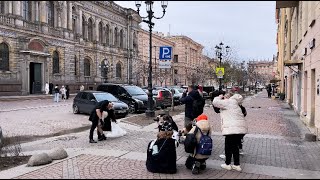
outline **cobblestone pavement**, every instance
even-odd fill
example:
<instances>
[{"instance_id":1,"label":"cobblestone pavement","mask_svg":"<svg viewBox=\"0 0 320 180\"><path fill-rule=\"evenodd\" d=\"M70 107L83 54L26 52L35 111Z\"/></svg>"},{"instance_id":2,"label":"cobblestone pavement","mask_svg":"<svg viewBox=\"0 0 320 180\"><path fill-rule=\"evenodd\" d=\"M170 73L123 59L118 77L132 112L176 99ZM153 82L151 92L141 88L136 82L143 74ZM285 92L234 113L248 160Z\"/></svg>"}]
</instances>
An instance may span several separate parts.
<instances>
[{"instance_id":1,"label":"cobblestone pavement","mask_svg":"<svg viewBox=\"0 0 320 180\"><path fill-rule=\"evenodd\" d=\"M36 152L49 150L55 147L65 147L71 153L77 151L79 153L67 159L45 166L31 172L27 171L11 177L20 178L121 178L168 178L172 179L183 178L234 178L238 179L247 178L251 179L266 178L320 178L320 147L318 142L305 142L303 139L304 134L309 130L303 125L298 116L283 103L266 98L267 94L263 92L253 97L248 97L245 101L244 105L247 109L248 114L246 118L248 122L249 132L244 139L244 147L245 155L241 156L241 160L242 172L229 171L221 170L219 166L223 161L218 156L224 153L224 138L221 134L220 119L219 115L212 111L212 107L206 107L205 112L209 117L214 130L213 138L214 144L214 149L213 154L207 162L207 170L200 175L194 177L184 166L185 158L189 155L184 152L183 144L179 146L177 151L178 159L178 173L173 175L155 174L147 172L145 167L146 151L148 142L156 137L156 124L152 124L144 127L139 127L121 122L120 126L127 130L128 134L120 138L111 138L105 141L94 144L88 144L88 131L51 138L37 142L26 143L22 145L23 151L27 154L32 154ZM180 128L183 124L183 112L173 117ZM0 178L4 176L0 171ZM12 169L11 172L19 172Z\"/></svg>"}]
</instances>

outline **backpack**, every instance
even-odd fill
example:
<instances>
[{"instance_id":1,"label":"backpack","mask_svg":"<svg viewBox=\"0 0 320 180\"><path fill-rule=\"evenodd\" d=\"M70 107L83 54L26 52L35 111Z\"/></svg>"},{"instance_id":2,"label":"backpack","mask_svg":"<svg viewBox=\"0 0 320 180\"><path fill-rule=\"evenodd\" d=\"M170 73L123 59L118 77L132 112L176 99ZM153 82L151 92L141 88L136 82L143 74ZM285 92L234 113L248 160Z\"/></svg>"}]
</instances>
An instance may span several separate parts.
<instances>
[{"instance_id":1,"label":"backpack","mask_svg":"<svg viewBox=\"0 0 320 180\"><path fill-rule=\"evenodd\" d=\"M197 145L197 141L196 136L198 129L197 127L193 133L190 133L186 134L186 137L184 143L185 152L190 153L194 153L194 151Z\"/></svg>"},{"instance_id":2,"label":"backpack","mask_svg":"<svg viewBox=\"0 0 320 180\"><path fill-rule=\"evenodd\" d=\"M193 114L195 118L202 114L204 109L205 104L205 100L201 97L200 98L193 100Z\"/></svg>"},{"instance_id":3,"label":"backpack","mask_svg":"<svg viewBox=\"0 0 320 180\"><path fill-rule=\"evenodd\" d=\"M212 139L209 135L209 130L208 133L205 135L203 134L200 128L199 129L201 133L201 137L199 142L197 146L197 154L206 155L211 155L212 151L213 144L212 143Z\"/></svg>"}]
</instances>

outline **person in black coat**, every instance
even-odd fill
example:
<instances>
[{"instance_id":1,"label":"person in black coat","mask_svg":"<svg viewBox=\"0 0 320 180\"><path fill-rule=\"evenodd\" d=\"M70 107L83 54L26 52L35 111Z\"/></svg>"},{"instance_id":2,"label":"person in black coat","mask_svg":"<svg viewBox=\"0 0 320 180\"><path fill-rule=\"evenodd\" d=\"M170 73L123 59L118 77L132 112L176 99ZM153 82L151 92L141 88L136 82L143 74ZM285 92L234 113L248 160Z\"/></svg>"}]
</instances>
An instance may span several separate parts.
<instances>
[{"instance_id":1,"label":"person in black coat","mask_svg":"<svg viewBox=\"0 0 320 180\"><path fill-rule=\"evenodd\" d=\"M104 100L104 101L99 102L92 111L90 115L89 119L92 123L91 130L90 128L89 141L91 143L97 143L97 142L93 140L93 133L95 129L96 128L97 128L98 140L101 141L106 140L106 136L103 134L102 125L101 123L103 122L102 118L102 114L104 111L108 111L112 105L108 100Z\"/></svg>"},{"instance_id":2,"label":"person in black coat","mask_svg":"<svg viewBox=\"0 0 320 180\"><path fill-rule=\"evenodd\" d=\"M173 128L171 123L167 122L165 122L160 126L159 127L159 132L156 140L152 141L148 144L147 157L146 165L147 169L149 172L158 173L162 173L173 174L177 172L177 167L176 163L177 157L176 152L176 148L178 144L176 140L172 139L173 132Z\"/></svg>"},{"instance_id":3,"label":"person in black coat","mask_svg":"<svg viewBox=\"0 0 320 180\"><path fill-rule=\"evenodd\" d=\"M53 83L49 83L49 94L53 94L53 85L54 87Z\"/></svg>"},{"instance_id":4,"label":"person in black coat","mask_svg":"<svg viewBox=\"0 0 320 180\"><path fill-rule=\"evenodd\" d=\"M185 114L184 125L184 129L183 133L186 134L188 133L186 129L192 122L196 117L195 116L193 110L193 101L201 98L200 94L199 93L194 87L190 85L188 88L187 92L184 92L180 101L183 104L185 104Z\"/></svg>"},{"instance_id":5,"label":"person in black coat","mask_svg":"<svg viewBox=\"0 0 320 180\"><path fill-rule=\"evenodd\" d=\"M66 99L69 99L70 91L70 89L68 85L66 85Z\"/></svg>"}]
</instances>

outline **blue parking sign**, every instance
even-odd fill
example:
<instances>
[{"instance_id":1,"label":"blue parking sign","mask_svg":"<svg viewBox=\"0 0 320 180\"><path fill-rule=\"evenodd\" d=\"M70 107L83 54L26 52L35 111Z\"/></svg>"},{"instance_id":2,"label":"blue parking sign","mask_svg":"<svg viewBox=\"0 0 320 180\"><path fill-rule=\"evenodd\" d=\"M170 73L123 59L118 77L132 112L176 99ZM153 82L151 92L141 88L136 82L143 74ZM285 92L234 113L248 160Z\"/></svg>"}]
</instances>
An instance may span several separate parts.
<instances>
[{"instance_id":1,"label":"blue parking sign","mask_svg":"<svg viewBox=\"0 0 320 180\"><path fill-rule=\"evenodd\" d=\"M168 46L162 46L160 47L159 56L160 56L159 59L162 60L171 60L172 58L172 47Z\"/></svg>"}]
</instances>

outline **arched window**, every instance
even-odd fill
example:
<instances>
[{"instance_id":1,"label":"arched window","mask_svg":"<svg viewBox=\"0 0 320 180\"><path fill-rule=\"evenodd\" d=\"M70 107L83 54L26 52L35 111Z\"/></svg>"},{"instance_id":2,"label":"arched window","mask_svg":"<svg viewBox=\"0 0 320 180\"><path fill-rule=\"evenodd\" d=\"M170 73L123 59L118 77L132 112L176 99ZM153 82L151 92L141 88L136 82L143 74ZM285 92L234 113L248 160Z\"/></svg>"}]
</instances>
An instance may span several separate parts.
<instances>
[{"instance_id":1,"label":"arched window","mask_svg":"<svg viewBox=\"0 0 320 180\"><path fill-rule=\"evenodd\" d=\"M85 59L84 62L84 76L90 76L90 65L91 67L90 60L89 59Z\"/></svg>"},{"instance_id":2,"label":"arched window","mask_svg":"<svg viewBox=\"0 0 320 180\"><path fill-rule=\"evenodd\" d=\"M59 55L57 51L54 51L53 54L53 74L59 73Z\"/></svg>"},{"instance_id":3,"label":"arched window","mask_svg":"<svg viewBox=\"0 0 320 180\"><path fill-rule=\"evenodd\" d=\"M31 21L32 17L31 15L32 9L32 1L23 1L23 12L22 17L23 15L24 20Z\"/></svg>"},{"instance_id":4,"label":"arched window","mask_svg":"<svg viewBox=\"0 0 320 180\"><path fill-rule=\"evenodd\" d=\"M51 1L46 2L49 4L47 4L48 22L49 26L54 27L54 3L55 2Z\"/></svg>"},{"instance_id":5,"label":"arched window","mask_svg":"<svg viewBox=\"0 0 320 180\"><path fill-rule=\"evenodd\" d=\"M116 64L116 78L120 78L121 80L122 76L122 70L121 63L120 62Z\"/></svg>"},{"instance_id":6,"label":"arched window","mask_svg":"<svg viewBox=\"0 0 320 180\"><path fill-rule=\"evenodd\" d=\"M3 43L1 43L0 46L0 70L7 71L9 71L9 48L7 44Z\"/></svg>"},{"instance_id":7,"label":"arched window","mask_svg":"<svg viewBox=\"0 0 320 180\"><path fill-rule=\"evenodd\" d=\"M118 47L118 30L116 27L114 30L114 46L117 47Z\"/></svg>"},{"instance_id":8,"label":"arched window","mask_svg":"<svg viewBox=\"0 0 320 180\"><path fill-rule=\"evenodd\" d=\"M77 58L78 57L74 56L74 75L77 75L77 65L78 61L77 63Z\"/></svg>"},{"instance_id":9,"label":"arched window","mask_svg":"<svg viewBox=\"0 0 320 180\"><path fill-rule=\"evenodd\" d=\"M72 28L74 36L75 38L76 36L77 31L76 22L77 18L76 14L76 10L74 6L72 8Z\"/></svg>"},{"instance_id":10,"label":"arched window","mask_svg":"<svg viewBox=\"0 0 320 180\"><path fill-rule=\"evenodd\" d=\"M101 45L103 42L103 25L101 21L99 24L99 41Z\"/></svg>"},{"instance_id":11,"label":"arched window","mask_svg":"<svg viewBox=\"0 0 320 180\"><path fill-rule=\"evenodd\" d=\"M109 25L106 25L105 34L106 40L106 44L109 45L109 37L110 39L109 34L110 28L109 30Z\"/></svg>"},{"instance_id":12,"label":"arched window","mask_svg":"<svg viewBox=\"0 0 320 180\"><path fill-rule=\"evenodd\" d=\"M82 17L82 35L83 39L86 39L85 32L86 21L84 17Z\"/></svg>"},{"instance_id":13,"label":"arched window","mask_svg":"<svg viewBox=\"0 0 320 180\"><path fill-rule=\"evenodd\" d=\"M123 45L123 38L124 34L122 28L120 31L120 48L124 48Z\"/></svg>"},{"instance_id":14,"label":"arched window","mask_svg":"<svg viewBox=\"0 0 320 180\"><path fill-rule=\"evenodd\" d=\"M91 17L88 21L88 41L92 42L93 40L93 23Z\"/></svg>"},{"instance_id":15,"label":"arched window","mask_svg":"<svg viewBox=\"0 0 320 180\"><path fill-rule=\"evenodd\" d=\"M5 13L5 1L0 1L0 13L3 14Z\"/></svg>"}]
</instances>

